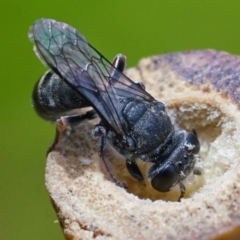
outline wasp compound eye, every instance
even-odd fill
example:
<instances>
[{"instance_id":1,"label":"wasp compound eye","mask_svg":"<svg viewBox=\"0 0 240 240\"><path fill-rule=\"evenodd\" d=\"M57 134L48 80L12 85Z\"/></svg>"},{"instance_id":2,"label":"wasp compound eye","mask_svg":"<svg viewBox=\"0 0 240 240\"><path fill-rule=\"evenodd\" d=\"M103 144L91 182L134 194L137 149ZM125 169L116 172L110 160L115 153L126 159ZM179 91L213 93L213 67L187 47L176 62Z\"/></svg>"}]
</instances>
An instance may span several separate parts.
<instances>
[{"instance_id":1,"label":"wasp compound eye","mask_svg":"<svg viewBox=\"0 0 240 240\"><path fill-rule=\"evenodd\" d=\"M188 135L186 139L185 146L186 147L188 151L192 152L193 154L197 154L199 152L200 148L200 144L197 137L193 134L192 133L188 134Z\"/></svg>"},{"instance_id":2,"label":"wasp compound eye","mask_svg":"<svg viewBox=\"0 0 240 240\"><path fill-rule=\"evenodd\" d=\"M156 190L162 192L168 192L174 186L178 179L178 175L174 166L175 165L168 165L159 172L156 176L152 178L151 183L152 187Z\"/></svg>"}]
</instances>

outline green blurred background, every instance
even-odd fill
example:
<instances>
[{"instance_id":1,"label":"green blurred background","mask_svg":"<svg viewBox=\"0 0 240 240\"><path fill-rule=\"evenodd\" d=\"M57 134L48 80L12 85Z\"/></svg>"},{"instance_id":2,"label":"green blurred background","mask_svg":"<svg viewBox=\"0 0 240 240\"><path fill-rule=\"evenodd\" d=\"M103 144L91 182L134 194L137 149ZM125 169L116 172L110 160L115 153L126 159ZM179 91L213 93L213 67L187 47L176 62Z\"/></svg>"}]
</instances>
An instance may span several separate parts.
<instances>
[{"instance_id":1,"label":"green blurred background","mask_svg":"<svg viewBox=\"0 0 240 240\"><path fill-rule=\"evenodd\" d=\"M42 0L40 1L1 1L0 6L1 13L0 18L1 22L0 59L1 63L0 92L1 120L0 131L0 239L8 240L15 239L21 240L36 239L64 239L58 223L54 223L56 217L47 195L44 184L45 153L54 136L54 125L39 119L35 114L31 106L31 93L33 85L46 69L35 56L32 50L33 45L27 40L27 34L29 27L35 20L43 17L53 18L67 23L77 28L86 36L87 40L110 60L118 53L124 53L128 58L128 66L135 66L139 59L147 56L176 51L212 48L240 55L240 1L204 0L158 1L160 0L148 1L133 0L129 1L95 1L67 0L50 1Z\"/></svg>"}]
</instances>

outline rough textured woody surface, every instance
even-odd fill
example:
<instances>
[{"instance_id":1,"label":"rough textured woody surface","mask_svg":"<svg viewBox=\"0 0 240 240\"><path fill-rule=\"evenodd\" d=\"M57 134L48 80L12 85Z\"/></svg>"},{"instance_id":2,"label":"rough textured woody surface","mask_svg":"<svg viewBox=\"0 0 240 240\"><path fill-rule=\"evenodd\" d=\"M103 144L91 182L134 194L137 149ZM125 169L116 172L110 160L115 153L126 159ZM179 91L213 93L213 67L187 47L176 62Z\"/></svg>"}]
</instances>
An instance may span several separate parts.
<instances>
[{"instance_id":1,"label":"rough textured woody surface","mask_svg":"<svg viewBox=\"0 0 240 240\"><path fill-rule=\"evenodd\" d=\"M60 141L55 150L48 155L46 170L46 187L67 239L209 239L217 236L221 239L222 234L228 234L228 238L239 235L240 213L240 117L239 101L240 93L240 58L224 52L218 52L211 50L205 50L161 55L141 60L137 67L127 71L127 75L134 81L142 81L146 85L146 89L156 98L165 103L175 124L189 131L193 126L197 129L201 143L200 159L196 166L203 172L201 176L191 176L184 182L187 191L185 198L178 202L179 190L177 186L169 193L160 193L152 189L147 179L141 184L130 177L125 168L125 161L109 146L106 156L116 177L128 184L128 192L108 180L102 166L98 156L99 139L93 137L91 133L92 126L99 120L87 121L71 132L64 132L61 136ZM142 170L147 169L147 164L143 164L139 161Z\"/></svg>"}]
</instances>

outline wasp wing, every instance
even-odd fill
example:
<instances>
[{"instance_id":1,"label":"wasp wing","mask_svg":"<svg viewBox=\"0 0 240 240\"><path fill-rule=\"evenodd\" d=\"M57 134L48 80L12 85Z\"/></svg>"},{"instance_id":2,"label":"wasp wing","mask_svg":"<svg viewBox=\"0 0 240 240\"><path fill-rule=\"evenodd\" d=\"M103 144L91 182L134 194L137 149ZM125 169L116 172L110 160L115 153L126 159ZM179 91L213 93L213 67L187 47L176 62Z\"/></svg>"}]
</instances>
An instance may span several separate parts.
<instances>
[{"instance_id":1,"label":"wasp wing","mask_svg":"<svg viewBox=\"0 0 240 240\"><path fill-rule=\"evenodd\" d=\"M124 119L119 109L119 98L123 97L138 98L148 102L152 102L155 101L153 97L143 89L140 85L133 82L123 74L113 67L114 66L93 47L87 43L86 39L75 29L67 24L48 19L39 19L31 28L29 34L29 38L34 42L36 55L42 59L61 77L88 100L104 121L110 125L116 133L124 137L127 135L127 131L123 126Z\"/></svg>"}]
</instances>

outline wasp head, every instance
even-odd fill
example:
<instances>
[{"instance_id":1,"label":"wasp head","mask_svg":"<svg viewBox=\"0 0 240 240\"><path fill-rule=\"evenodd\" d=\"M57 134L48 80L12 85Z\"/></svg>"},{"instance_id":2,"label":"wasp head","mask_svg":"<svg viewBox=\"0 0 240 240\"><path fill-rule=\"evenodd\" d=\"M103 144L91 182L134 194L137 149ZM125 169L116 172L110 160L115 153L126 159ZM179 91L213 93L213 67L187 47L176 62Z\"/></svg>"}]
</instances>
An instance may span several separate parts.
<instances>
[{"instance_id":1,"label":"wasp head","mask_svg":"<svg viewBox=\"0 0 240 240\"><path fill-rule=\"evenodd\" d=\"M164 157L160 156L159 158L150 169L148 173L148 176L151 180L152 187L156 190L160 192L166 192L170 191L172 187L173 187L177 184L182 182L192 171L194 167L196 161L196 157L200 149L200 144L198 140L197 134L195 129L193 129L191 134L184 131L178 132L175 134L176 144L168 154L164 154Z\"/></svg>"}]
</instances>

